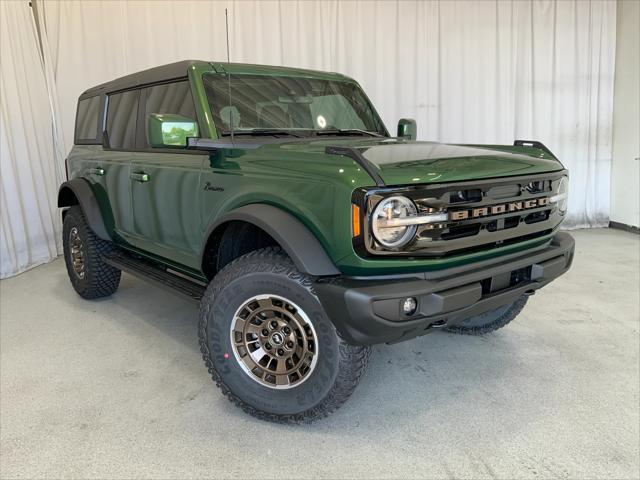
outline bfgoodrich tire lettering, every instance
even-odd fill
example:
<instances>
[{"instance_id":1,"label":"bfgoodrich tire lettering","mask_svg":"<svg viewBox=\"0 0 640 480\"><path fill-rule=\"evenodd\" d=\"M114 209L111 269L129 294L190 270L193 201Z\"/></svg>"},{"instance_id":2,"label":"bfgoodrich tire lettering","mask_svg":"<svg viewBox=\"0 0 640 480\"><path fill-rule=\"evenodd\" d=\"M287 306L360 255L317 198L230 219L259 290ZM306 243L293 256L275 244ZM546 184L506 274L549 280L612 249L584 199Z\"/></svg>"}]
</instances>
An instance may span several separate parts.
<instances>
[{"instance_id":1,"label":"bfgoodrich tire lettering","mask_svg":"<svg viewBox=\"0 0 640 480\"><path fill-rule=\"evenodd\" d=\"M86 299L94 299L112 295L118 288L121 276L121 271L105 263L102 258L113 251L115 247L112 243L101 239L95 235L89 226L80 207L76 205L71 207L65 215L63 226L63 244L65 261L69 277L73 287L79 295ZM81 258L82 268L78 267Z\"/></svg>"},{"instance_id":2,"label":"bfgoodrich tire lettering","mask_svg":"<svg viewBox=\"0 0 640 480\"><path fill-rule=\"evenodd\" d=\"M324 312L312 289L312 279L297 271L291 259L279 249L270 247L252 252L237 259L225 267L209 285L202 300L200 311L199 338L204 361L215 383L230 400L248 413L261 419L289 423L309 422L328 415L342 405L354 390L363 374L371 352L371 348L349 345L341 338ZM317 363L307 379L291 388L281 389L270 388L253 379L241 365L234 354L230 331L234 315L243 304L253 297L267 294L287 299L303 310L313 325L318 344Z\"/></svg>"},{"instance_id":3,"label":"bfgoodrich tire lettering","mask_svg":"<svg viewBox=\"0 0 640 480\"><path fill-rule=\"evenodd\" d=\"M471 335L481 335L495 331L505 326L509 323L522 311L528 300L528 296L523 296L514 302L496 309L470 318L465 320L460 323L447 328L446 331L453 333Z\"/></svg>"}]
</instances>

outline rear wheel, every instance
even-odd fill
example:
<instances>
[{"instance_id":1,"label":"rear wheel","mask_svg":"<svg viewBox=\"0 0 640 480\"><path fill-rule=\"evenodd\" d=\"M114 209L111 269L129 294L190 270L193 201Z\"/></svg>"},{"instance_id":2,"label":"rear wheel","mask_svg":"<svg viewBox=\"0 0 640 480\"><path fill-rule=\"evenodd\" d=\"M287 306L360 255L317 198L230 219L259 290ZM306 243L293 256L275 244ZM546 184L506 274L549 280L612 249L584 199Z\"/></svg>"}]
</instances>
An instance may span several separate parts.
<instances>
[{"instance_id":1,"label":"rear wheel","mask_svg":"<svg viewBox=\"0 0 640 480\"><path fill-rule=\"evenodd\" d=\"M66 213L63 224L64 255L69 278L76 292L85 299L94 299L111 295L117 290L120 281L121 271L107 264L103 260L104 256L112 252L115 248L112 243L101 239L94 234L87 223L81 208L75 204Z\"/></svg>"},{"instance_id":2,"label":"rear wheel","mask_svg":"<svg viewBox=\"0 0 640 480\"><path fill-rule=\"evenodd\" d=\"M519 299L512 303L500 307L494 310L472 317L452 326L446 328L445 330L452 333L472 335L480 335L495 331L505 326L513 320L521 311L527 303L528 297L522 295Z\"/></svg>"},{"instance_id":3,"label":"rear wheel","mask_svg":"<svg viewBox=\"0 0 640 480\"><path fill-rule=\"evenodd\" d=\"M327 415L341 406L355 389L367 365L371 348L349 345L338 334L313 292L311 279L297 271L291 260L277 248L270 247L246 254L229 264L216 276L207 289L201 303L199 335L204 361L216 384L231 401L248 413L261 419L289 423L309 422Z\"/></svg>"}]
</instances>

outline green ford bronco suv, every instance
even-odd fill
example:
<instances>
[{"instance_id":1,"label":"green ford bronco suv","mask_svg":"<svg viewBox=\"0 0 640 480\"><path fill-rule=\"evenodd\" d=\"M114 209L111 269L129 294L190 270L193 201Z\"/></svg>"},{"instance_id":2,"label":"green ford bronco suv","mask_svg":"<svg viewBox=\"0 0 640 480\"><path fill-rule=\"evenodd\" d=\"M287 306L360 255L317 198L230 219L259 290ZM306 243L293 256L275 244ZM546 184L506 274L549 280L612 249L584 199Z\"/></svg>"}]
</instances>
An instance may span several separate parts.
<instances>
[{"instance_id":1,"label":"green ford bronco suv","mask_svg":"<svg viewBox=\"0 0 640 480\"><path fill-rule=\"evenodd\" d=\"M390 135L358 82L339 74L288 68L196 61L186 61L150 69L86 90L78 100L74 146L67 159L67 180L59 189L58 206L63 208L64 255L71 284L82 297L89 299L113 295L125 270L200 303L198 336L206 367L224 394L245 411L257 417L280 422L311 421L335 411L350 395L363 375L373 344L398 342L438 330L466 334L484 334L506 325L521 311L530 295L569 269L575 245L571 235L558 231L567 207L567 170L541 142L516 140L514 145L456 145L415 141L415 121L400 119L396 138Z\"/></svg>"}]
</instances>

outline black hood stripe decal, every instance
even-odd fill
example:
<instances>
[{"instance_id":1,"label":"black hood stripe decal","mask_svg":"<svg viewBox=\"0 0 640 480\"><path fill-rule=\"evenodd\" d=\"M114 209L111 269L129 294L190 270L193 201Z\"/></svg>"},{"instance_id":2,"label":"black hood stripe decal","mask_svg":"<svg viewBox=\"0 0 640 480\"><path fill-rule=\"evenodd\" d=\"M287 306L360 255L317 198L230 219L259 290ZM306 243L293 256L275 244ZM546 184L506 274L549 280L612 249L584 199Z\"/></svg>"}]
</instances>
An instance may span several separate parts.
<instances>
[{"instance_id":1,"label":"black hood stripe decal","mask_svg":"<svg viewBox=\"0 0 640 480\"><path fill-rule=\"evenodd\" d=\"M384 187L385 184L376 166L364 157L358 149L352 147L332 146L328 146L324 149L326 154L335 155L341 155L349 157L356 161L370 176L375 182L377 187Z\"/></svg>"}]
</instances>

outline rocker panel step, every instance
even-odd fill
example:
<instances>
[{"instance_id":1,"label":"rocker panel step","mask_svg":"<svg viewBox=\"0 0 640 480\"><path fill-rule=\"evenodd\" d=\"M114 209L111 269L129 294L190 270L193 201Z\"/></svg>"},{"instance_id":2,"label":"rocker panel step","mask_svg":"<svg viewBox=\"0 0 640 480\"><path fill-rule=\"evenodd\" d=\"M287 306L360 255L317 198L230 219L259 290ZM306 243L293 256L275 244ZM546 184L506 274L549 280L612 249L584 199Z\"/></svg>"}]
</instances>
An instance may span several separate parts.
<instances>
[{"instance_id":1,"label":"rocker panel step","mask_svg":"<svg viewBox=\"0 0 640 480\"><path fill-rule=\"evenodd\" d=\"M126 253L127 252L119 251L104 258L105 263L137 277L150 282L162 288L195 302L199 302L203 296L206 286L165 270L153 263Z\"/></svg>"}]
</instances>

